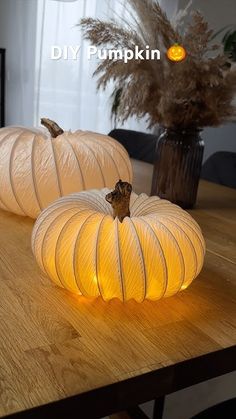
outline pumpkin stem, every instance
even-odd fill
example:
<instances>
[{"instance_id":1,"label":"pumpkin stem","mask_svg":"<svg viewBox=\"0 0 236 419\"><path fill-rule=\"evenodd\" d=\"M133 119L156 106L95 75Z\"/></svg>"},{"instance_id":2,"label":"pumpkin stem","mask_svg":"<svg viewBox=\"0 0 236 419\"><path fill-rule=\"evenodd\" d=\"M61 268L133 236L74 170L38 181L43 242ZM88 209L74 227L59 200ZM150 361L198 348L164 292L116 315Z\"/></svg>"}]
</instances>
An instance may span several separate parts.
<instances>
[{"instance_id":1,"label":"pumpkin stem","mask_svg":"<svg viewBox=\"0 0 236 419\"><path fill-rule=\"evenodd\" d=\"M41 124L47 128L50 133L53 139L60 135L64 132L62 128L60 128L58 124L52 120L51 120L47 118L41 118Z\"/></svg>"},{"instance_id":2,"label":"pumpkin stem","mask_svg":"<svg viewBox=\"0 0 236 419\"><path fill-rule=\"evenodd\" d=\"M129 206L130 202L130 198L132 190L132 186L129 182L124 182L123 183L121 179L116 183L114 190L106 195L105 197L106 201L110 203L112 205L113 211L113 216L114 218L118 217L118 218L121 223L126 216L130 217L130 211Z\"/></svg>"}]
</instances>

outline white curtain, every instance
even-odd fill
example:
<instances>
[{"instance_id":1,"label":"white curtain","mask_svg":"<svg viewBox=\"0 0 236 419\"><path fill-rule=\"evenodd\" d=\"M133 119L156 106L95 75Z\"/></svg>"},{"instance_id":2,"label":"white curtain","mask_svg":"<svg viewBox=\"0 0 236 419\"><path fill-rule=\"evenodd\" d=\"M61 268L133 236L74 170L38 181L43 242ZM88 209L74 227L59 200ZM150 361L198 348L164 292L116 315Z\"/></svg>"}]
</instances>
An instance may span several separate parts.
<instances>
[{"instance_id":1,"label":"white curtain","mask_svg":"<svg viewBox=\"0 0 236 419\"><path fill-rule=\"evenodd\" d=\"M35 54L35 45L36 39L35 29L37 18L37 0L0 0L0 48L6 48L6 77L5 81L6 85L6 125L19 125L32 126L34 117L34 111L33 104L35 76L34 68Z\"/></svg>"},{"instance_id":2,"label":"white curtain","mask_svg":"<svg viewBox=\"0 0 236 419\"><path fill-rule=\"evenodd\" d=\"M87 47L88 43L83 40L80 28L76 25L82 17L97 17L103 19L108 19L126 13L126 0L78 0L72 1L38 0L36 64L35 109L35 125L40 124L40 117L48 117L56 121L65 129L81 129L107 133L113 128L110 118L110 112L111 104L110 95L112 91L112 84L105 92L96 90L96 79L92 75L97 63L96 59L87 60ZM52 60L50 57L52 45L66 46L70 45L74 46L81 45L77 60L68 59ZM146 122L132 118L124 124L125 128L147 131Z\"/></svg>"}]
</instances>

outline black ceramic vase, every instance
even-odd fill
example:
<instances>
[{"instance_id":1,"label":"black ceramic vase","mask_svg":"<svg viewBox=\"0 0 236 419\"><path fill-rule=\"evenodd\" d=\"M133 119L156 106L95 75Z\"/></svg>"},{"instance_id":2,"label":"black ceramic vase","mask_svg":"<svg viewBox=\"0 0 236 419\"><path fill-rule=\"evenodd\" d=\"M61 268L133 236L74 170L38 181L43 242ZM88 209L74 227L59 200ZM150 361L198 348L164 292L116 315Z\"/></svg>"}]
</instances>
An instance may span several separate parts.
<instances>
[{"instance_id":1,"label":"black ceramic vase","mask_svg":"<svg viewBox=\"0 0 236 419\"><path fill-rule=\"evenodd\" d=\"M166 199L186 209L193 207L196 201L198 185L201 171L204 148L204 142L200 135L200 130L195 129L191 130L183 130L165 129L160 136L156 146L151 194L160 196L161 198Z\"/></svg>"}]
</instances>

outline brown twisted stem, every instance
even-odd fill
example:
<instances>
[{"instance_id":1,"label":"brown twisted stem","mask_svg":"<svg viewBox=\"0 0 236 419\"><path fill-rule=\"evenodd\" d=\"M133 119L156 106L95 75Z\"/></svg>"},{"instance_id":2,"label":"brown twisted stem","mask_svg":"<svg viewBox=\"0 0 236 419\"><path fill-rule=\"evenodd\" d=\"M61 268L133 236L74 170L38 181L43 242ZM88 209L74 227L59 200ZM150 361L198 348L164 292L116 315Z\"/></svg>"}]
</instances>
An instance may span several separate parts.
<instances>
[{"instance_id":1,"label":"brown twisted stem","mask_svg":"<svg viewBox=\"0 0 236 419\"><path fill-rule=\"evenodd\" d=\"M64 133L63 129L54 121L47 118L41 118L41 124L47 128L50 133L52 138L55 138L60 135Z\"/></svg>"},{"instance_id":2,"label":"brown twisted stem","mask_svg":"<svg viewBox=\"0 0 236 419\"><path fill-rule=\"evenodd\" d=\"M122 180L119 180L116 184L114 190L106 195L105 197L106 201L110 203L112 205L113 211L113 216L114 218L118 217L118 218L121 223L126 216L130 217L130 211L129 207L130 203L130 198L132 190L132 186L130 183L126 182L122 182Z\"/></svg>"}]
</instances>

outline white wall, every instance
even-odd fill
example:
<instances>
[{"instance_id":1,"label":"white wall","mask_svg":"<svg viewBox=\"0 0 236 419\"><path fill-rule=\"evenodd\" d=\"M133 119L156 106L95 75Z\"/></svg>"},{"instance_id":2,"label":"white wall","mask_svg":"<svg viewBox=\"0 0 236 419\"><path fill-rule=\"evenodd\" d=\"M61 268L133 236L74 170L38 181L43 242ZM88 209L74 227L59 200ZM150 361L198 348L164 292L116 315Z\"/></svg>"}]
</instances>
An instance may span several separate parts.
<instances>
[{"instance_id":1,"label":"white wall","mask_svg":"<svg viewBox=\"0 0 236 419\"><path fill-rule=\"evenodd\" d=\"M217 151L223 151L221 150L227 151L236 152L236 123L232 123L215 128L207 128L203 131L202 136L205 142L204 161L211 155Z\"/></svg>"},{"instance_id":2,"label":"white wall","mask_svg":"<svg viewBox=\"0 0 236 419\"><path fill-rule=\"evenodd\" d=\"M235 0L226 0L222 1L218 0L192 0L192 5L190 10L199 10L203 13L211 28L216 30L221 28L228 24L232 24L232 23L236 24L236 4ZM188 4L189 0L167 0L168 1L172 1L175 5L177 1L178 1L180 10Z\"/></svg>"},{"instance_id":3,"label":"white wall","mask_svg":"<svg viewBox=\"0 0 236 419\"><path fill-rule=\"evenodd\" d=\"M6 48L6 125L24 125L29 126L33 125L34 103L35 46L36 24L37 0L0 0L0 48Z\"/></svg>"}]
</instances>

